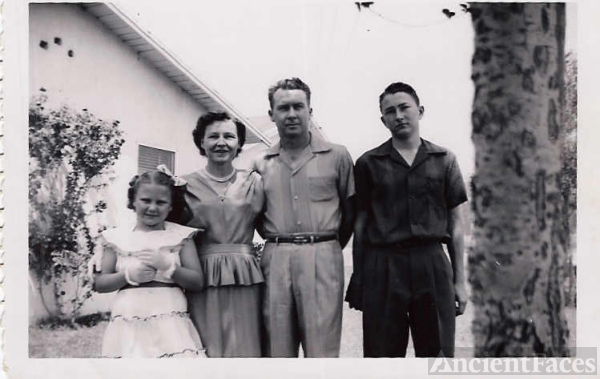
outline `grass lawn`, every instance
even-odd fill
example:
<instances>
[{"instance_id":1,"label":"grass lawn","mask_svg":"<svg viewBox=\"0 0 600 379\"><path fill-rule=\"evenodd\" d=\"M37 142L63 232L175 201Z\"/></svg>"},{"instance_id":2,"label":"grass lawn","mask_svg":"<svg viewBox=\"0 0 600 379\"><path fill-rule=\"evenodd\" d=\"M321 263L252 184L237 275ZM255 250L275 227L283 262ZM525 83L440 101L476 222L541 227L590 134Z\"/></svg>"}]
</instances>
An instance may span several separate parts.
<instances>
[{"instance_id":1,"label":"grass lawn","mask_svg":"<svg viewBox=\"0 0 600 379\"><path fill-rule=\"evenodd\" d=\"M59 327L55 329L43 328L32 326L29 329L29 356L33 358L55 358L59 357L78 358L84 358L97 357L101 354L102 338L107 322L102 322L92 327L81 327L77 329L71 329L67 327Z\"/></svg>"},{"instance_id":2,"label":"grass lawn","mask_svg":"<svg viewBox=\"0 0 600 379\"><path fill-rule=\"evenodd\" d=\"M62 327L56 329L42 328L35 326L29 327L29 355L33 358L56 358L60 357L75 358L85 358L98 357L101 352L102 338L107 322L103 321L92 327L81 327L77 329ZM341 348L340 357L362 357L362 313L348 308L347 303L344 303ZM470 303L465 314L457 318L456 333L456 347L472 347L474 342L470 327L473 317L473 307ZM576 331L575 327L576 317L574 308L567 308L567 320L571 329L571 341L570 346L575 346ZM352 270L346 267L346 285L349 279ZM408 357L414 357L414 351L409 343Z\"/></svg>"}]
</instances>

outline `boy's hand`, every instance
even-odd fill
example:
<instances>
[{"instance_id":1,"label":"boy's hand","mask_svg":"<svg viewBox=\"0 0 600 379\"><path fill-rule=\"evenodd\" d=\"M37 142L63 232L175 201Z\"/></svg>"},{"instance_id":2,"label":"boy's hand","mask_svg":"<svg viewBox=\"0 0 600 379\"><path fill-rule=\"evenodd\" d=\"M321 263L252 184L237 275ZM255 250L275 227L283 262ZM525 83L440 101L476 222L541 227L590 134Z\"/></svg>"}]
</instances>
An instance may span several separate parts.
<instances>
[{"instance_id":1,"label":"boy's hand","mask_svg":"<svg viewBox=\"0 0 600 379\"><path fill-rule=\"evenodd\" d=\"M456 312L456 316L462 315L465 312L468 298L466 290L465 285L461 283L462 284L455 284L454 288L455 292Z\"/></svg>"},{"instance_id":2,"label":"boy's hand","mask_svg":"<svg viewBox=\"0 0 600 379\"><path fill-rule=\"evenodd\" d=\"M362 280L357 273L352 273L350 281L346 294L345 299L348 302L351 309L355 309L359 311L363 311L363 287Z\"/></svg>"}]
</instances>

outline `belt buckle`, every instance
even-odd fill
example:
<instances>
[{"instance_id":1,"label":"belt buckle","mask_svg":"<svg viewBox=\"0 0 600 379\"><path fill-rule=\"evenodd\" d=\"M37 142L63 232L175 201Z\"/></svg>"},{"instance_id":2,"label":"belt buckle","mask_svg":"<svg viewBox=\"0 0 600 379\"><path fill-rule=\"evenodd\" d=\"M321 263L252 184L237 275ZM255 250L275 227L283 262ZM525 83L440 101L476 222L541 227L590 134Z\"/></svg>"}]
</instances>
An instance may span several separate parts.
<instances>
[{"instance_id":1,"label":"belt buckle","mask_svg":"<svg viewBox=\"0 0 600 379\"><path fill-rule=\"evenodd\" d=\"M293 239L292 243L297 244L302 244L308 242L308 241L307 237L303 236L294 236Z\"/></svg>"}]
</instances>

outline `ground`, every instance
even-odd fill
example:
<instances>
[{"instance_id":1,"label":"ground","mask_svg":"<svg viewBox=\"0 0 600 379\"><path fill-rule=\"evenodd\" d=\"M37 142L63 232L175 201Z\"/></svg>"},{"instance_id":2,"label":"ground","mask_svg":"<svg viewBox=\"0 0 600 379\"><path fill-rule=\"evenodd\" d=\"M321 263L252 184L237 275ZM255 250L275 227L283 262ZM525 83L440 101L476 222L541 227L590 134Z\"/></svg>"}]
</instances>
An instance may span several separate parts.
<instances>
[{"instance_id":1,"label":"ground","mask_svg":"<svg viewBox=\"0 0 600 379\"><path fill-rule=\"evenodd\" d=\"M101 352L102 336L108 322L102 322L92 327L83 327L76 329L71 329L64 327L56 329L42 328L35 326L29 327L29 356L39 358L62 357L82 358L87 357L98 357ZM362 357L362 313L348 308L347 303L344 303L343 323L341 347L341 357ZM473 338L470 327L473 316L473 307L470 303L465 314L457 318L456 347L470 347L473 343ZM573 342L570 346L574 346L575 326L575 309L567 307L567 318L570 322L571 332ZM346 268L346 284L351 274L351 268ZM414 351L410 346L407 356L414 357Z\"/></svg>"}]
</instances>

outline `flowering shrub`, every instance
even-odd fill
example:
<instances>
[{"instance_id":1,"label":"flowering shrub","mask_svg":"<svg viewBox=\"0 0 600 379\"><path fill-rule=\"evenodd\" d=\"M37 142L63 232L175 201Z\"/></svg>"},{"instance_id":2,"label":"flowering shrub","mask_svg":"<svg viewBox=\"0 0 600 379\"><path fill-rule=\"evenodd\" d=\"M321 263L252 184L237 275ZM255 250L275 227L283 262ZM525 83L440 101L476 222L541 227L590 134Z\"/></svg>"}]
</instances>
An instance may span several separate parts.
<instances>
[{"instance_id":1,"label":"flowering shrub","mask_svg":"<svg viewBox=\"0 0 600 379\"><path fill-rule=\"evenodd\" d=\"M56 302L63 317L70 313L70 319L76 318L84 301L91 296L91 289L85 274L85 268L93 252L94 243L87 220L88 215L101 212L107 207L103 200L91 205L87 201L87 195L90 189L99 189L107 185L105 173L119 157L121 147L124 142L118 121L108 122L97 118L86 109L76 111L66 106L55 109L46 109L47 96L42 88L42 93L31 101L29 113L29 259L30 270L34 271L41 282L53 282ZM68 277L75 285L75 293L67 294L64 288ZM70 312L65 312L65 306L70 303ZM47 310L42 291L40 287L40 294Z\"/></svg>"}]
</instances>

